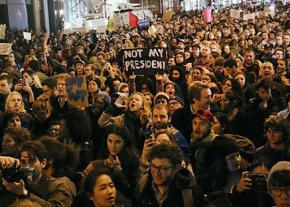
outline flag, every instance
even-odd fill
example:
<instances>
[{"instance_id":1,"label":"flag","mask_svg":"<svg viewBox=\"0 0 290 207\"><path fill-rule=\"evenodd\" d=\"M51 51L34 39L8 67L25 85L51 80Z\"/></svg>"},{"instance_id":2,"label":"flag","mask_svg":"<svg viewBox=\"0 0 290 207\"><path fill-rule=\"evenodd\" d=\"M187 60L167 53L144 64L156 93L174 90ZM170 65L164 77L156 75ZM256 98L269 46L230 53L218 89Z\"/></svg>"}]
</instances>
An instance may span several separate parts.
<instances>
[{"instance_id":1,"label":"flag","mask_svg":"<svg viewBox=\"0 0 290 207\"><path fill-rule=\"evenodd\" d=\"M137 25L138 21L138 17L131 12L129 12L129 25L132 27L136 27L137 29L138 23Z\"/></svg>"}]
</instances>

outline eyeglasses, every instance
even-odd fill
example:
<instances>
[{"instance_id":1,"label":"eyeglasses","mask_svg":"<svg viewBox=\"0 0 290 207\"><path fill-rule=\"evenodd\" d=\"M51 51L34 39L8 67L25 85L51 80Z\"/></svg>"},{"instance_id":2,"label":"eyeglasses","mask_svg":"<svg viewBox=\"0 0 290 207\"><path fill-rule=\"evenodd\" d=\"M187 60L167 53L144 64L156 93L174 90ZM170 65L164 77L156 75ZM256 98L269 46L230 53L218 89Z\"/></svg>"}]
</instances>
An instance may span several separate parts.
<instances>
[{"instance_id":1,"label":"eyeglasses","mask_svg":"<svg viewBox=\"0 0 290 207\"><path fill-rule=\"evenodd\" d=\"M167 172L174 167L171 166L167 166L169 167L165 166L159 166L159 167L154 165L154 164L151 163L150 165L150 169L153 173L157 171L163 174L167 173Z\"/></svg>"},{"instance_id":2,"label":"eyeglasses","mask_svg":"<svg viewBox=\"0 0 290 207\"><path fill-rule=\"evenodd\" d=\"M284 187L272 187L270 190L271 194L276 197L278 197L282 196L282 195L283 190L285 194L289 197L290 197L290 187L282 188Z\"/></svg>"}]
</instances>

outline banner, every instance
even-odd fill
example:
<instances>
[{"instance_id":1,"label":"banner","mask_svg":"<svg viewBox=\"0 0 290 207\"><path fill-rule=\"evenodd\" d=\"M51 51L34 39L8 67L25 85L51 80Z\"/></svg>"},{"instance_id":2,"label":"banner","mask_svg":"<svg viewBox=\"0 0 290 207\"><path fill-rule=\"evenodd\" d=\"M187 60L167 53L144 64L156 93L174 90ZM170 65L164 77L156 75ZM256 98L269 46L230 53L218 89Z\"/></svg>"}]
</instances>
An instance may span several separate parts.
<instances>
[{"instance_id":1,"label":"banner","mask_svg":"<svg viewBox=\"0 0 290 207\"><path fill-rule=\"evenodd\" d=\"M236 19L240 19L240 15L241 11L236 9L231 9L230 12L230 17Z\"/></svg>"},{"instance_id":2,"label":"banner","mask_svg":"<svg viewBox=\"0 0 290 207\"><path fill-rule=\"evenodd\" d=\"M24 39L29 40L31 40L31 33L29 32L23 32Z\"/></svg>"},{"instance_id":3,"label":"banner","mask_svg":"<svg viewBox=\"0 0 290 207\"><path fill-rule=\"evenodd\" d=\"M11 46L13 45L10 43L0 43L0 55L7 55L12 52Z\"/></svg>"},{"instance_id":4,"label":"banner","mask_svg":"<svg viewBox=\"0 0 290 207\"><path fill-rule=\"evenodd\" d=\"M84 107L88 107L87 85L86 78L85 76L76 76L78 77L74 77L68 78L66 83L67 85L68 102L69 106L77 107L81 108Z\"/></svg>"},{"instance_id":5,"label":"banner","mask_svg":"<svg viewBox=\"0 0 290 207\"><path fill-rule=\"evenodd\" d=\"M7 24L0 24L0 39L5 39L6 25Z\"/></svg>"},{"instance_id":6,"label":"banner","mask_svg":"<svg viewBox=\"0 0 290 207\"><path fill-rule=\"evenodd\" d=\"M123 61L125 69L126 72L129 73L134 72L135 74L142 75L153 75L166 69L166 64L168 56L167 50L164 48L138 48L134 49L127 49L123 50Z\"/></svg>"},{"instance_id":7,"label":"banner","mask_svg":"<svg viewBox=\"0 0 290 207\"><path fill-rule=\"evenodd\" d=\"M211 23L212 21L212 15L211 8L205 8L203 14L204 12L204 19L206 23Z\"/></svg>"}]
</instances>

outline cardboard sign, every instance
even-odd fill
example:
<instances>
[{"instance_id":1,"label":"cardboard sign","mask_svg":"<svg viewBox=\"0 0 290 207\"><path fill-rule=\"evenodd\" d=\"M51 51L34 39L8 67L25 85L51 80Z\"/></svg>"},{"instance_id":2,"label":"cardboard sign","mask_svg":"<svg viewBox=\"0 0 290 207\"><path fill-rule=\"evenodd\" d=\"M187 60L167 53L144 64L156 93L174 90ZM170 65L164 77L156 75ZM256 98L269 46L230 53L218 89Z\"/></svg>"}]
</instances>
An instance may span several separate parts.
<instances>
[{"instance_id":1,"label":"cardboard sign","mask_svg":"<svg viewBox=\"0 0 290 207\"><path fill-rule=\"evenodd\" d=\"M78 77L74 77L68 78L66 82L67 86L68 102L69 106L78 107L82 108L83 107L88 107L88 97L87 86L86 77L84 76L76 76Z\"/></svg>"},{"instance_id":2,"label":"cardboard sign","mask_svg":"<svg viewBox=\"0 0 290 207\"><path fill-rule=\"evenodd\" d=\"M31 40L31 33L29 32L23 32L24 39L29 40Z\"/></svg>"},{"instance_id":3,"label":"cardboard sign","mask_svg":"<svg viewBox=\"0 0 290 207\"><path fill-rule=\"evenodd\" d=\"M243 17L244 22L245 21L250 20L250 19L255 20L256 14L257 13L252 13L248 14L244 14Z\"/></svg>"},{"instance_id":4,"label":"cardboard sign","mask_svg":"<svg viewBox=\"0 0 290 207\"><path fill-rule=\"evenodd\" d=\"M5 39L6 25L7 24L0 24L0 39Z\"/></svg>"},{"instance_id":5,"label":"cardboard sign","mask_svg":"<svg viewBox=\"0 0 290 207\"><path fill-rule=\"evenodd\" d=\"M153 75L166 69L166 64L168 56L167 50L164 48L138 48L134 49L127 49L123 50L123 61L126 73L130 73L134 72L135 74L144 75Z\"/></svg>"},{"instance_id":6,"label":"cardboard sign","mask_svg":"<svg viewBox=\"0 0 290 207\"><path fill-rule=\"evenodd\" d=\"M230 17L236 19L240 19L240 15L241 11L236 9L231 9L230 12Z\"/></svg>"},{"instance_id":7,"label":"cardboard sign","mask_svg":"<svg viewBox=\"0 0 290 207\"><path fill-rule=\"evenodd\" d=\"M11 49L12 44L10 43L0 43L0 55L7 55L12 52L12 47Z\"/></svg>"}]
</instances>

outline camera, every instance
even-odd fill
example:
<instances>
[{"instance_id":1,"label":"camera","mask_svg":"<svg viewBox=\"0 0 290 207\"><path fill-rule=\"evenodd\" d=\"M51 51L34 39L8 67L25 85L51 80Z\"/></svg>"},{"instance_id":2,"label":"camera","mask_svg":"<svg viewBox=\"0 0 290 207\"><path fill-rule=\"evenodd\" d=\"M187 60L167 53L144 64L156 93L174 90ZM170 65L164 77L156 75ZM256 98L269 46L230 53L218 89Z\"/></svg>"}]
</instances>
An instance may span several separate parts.
<instances>
[{"instance_id":1,"label":"camera","mask_svg":"<svg viewBox=\"0 0 290 207\"><path fill-rule=\"evenodd\" d=\"M7 182L11 183L15 182L19 182L22 178L23 181L32 181L33 177L35 171L34 168L21 168L11 167L13 168L8 168L2 169L2 176Z\"/></svg>"},{"instance_id":2,"label":"camera","mask_svg":"<svg viewBox=\"0 0 290 207\"><path fill-rule=\"evenodd\" d=\"M267 179L268 175L264 173L257 173L255 174L250 174L249 177L252 181L252 189L256 191L263 192L267 192Z\"/></svg>"}]
</instances>

